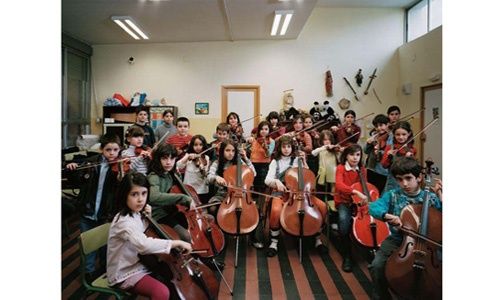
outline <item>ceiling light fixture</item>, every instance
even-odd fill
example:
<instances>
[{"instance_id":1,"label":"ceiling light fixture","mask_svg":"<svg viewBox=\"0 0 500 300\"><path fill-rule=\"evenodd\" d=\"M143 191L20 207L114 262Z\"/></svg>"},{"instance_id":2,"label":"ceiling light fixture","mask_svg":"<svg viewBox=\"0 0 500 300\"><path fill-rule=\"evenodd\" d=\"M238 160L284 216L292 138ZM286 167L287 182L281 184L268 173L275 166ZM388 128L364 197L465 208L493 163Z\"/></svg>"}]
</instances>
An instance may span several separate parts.
<instances>
[{"instance_id":1,"label":"ceiling light fixture","mask_svg":"<svg viewBox=\"0 0 500 300\"><path fill-rule=\"evenodd\" d=\"M127 16L112 16L111 19L112 20L118 25L126 32L136 40L140 40L140 36L146 40L150 38L141 30L137 24L131 17Z\"/></svg>"},{"instance_id":2,"label":"ceiling light fixture","mask_svg":"<svg viewBox=\"0 0 500 300\"><path fill-rule=\"evenodd\" d=\"M278 10L275 13L274 19L271 32L271 36L275 36L277 33L280 23L282 16L285 16L284 21L281 28L280 35L285 35L292 17L294 12L293 10L286 10L282 11Z\"/></svg>"}]
</instances>

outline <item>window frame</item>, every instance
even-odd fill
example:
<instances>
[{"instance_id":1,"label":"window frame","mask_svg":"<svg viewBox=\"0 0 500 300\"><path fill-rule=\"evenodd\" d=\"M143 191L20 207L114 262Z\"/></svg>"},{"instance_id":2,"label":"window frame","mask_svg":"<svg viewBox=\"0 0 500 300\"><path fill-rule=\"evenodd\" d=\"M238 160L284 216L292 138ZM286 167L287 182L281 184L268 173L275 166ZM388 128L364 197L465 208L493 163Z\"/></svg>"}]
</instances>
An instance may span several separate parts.
<instances>
[{"instance_id":1,"label":"window frame","mask_svg":"<svg viewBox=\"0 0 500 300\"><path fill-rule=\"evenodd\" d=\"M426 28L427 28L426 33L430 33L430 23L431 13L430 8L431 4L430 1L432 0L420 0L416 1L411 5L405 9L405 38L404 36L405 43L412 42L408 41L409 23L408 24L409 16L409 11L416 6L421 3L425 1L427 5L427 9ZM412 41L420 37L424 35L422 35L418 37L413 39ZM443 24L439 25L442 26L442 25ZM436 28L440 26L435 27Z\"/></svg>"}]
</instances>

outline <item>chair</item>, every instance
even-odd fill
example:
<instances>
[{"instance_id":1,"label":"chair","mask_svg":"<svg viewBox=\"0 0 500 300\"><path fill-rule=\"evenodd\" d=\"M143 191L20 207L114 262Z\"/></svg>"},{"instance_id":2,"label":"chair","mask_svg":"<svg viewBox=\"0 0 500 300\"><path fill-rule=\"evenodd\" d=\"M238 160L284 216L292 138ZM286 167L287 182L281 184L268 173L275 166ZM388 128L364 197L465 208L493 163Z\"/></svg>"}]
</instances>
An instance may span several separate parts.
<instances>
[{"instance_id":1,"label":"chair","mask_svg":"<svg viewBox=\"0 0 500 300\"><path fill-rule=\"evenodd\" d=\"M81 233L79 239L81 263L80 265L82 284L88 292L96 292L110 294L114 295L118 300L131 295L122 290L110 287L107 280L107 274L105 273L96 278L92 283L88 283L85 277L85 263L87 254L97 250L107 244L110 225L110 223L106 223L88 231Z\"/></svg>"}]
</instances>

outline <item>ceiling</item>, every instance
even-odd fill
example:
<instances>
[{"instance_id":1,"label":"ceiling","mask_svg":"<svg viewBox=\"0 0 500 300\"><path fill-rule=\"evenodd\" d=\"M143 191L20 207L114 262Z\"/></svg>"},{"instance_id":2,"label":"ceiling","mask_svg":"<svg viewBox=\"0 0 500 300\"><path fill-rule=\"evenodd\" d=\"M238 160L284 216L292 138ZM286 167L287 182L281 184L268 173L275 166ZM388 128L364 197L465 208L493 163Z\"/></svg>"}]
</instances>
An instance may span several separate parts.
<instances>
[{"instance_id":1,"label":"ceiling","mask_svg":"<svg viewBox=\"0 0 500 300\"><path fill-rule=\"evenodd\" d=\"M416 0L293 0L289 1L277 0L163 0L159 1L143 0L62 0L62 32L91 45L102 44L186 42L215 41L267 40L284 39L296 39L300 33L312 11L316 6L321 7L397 7L402 8L410 6ZM129 16L133 18L149 37L149 40L134 40L111 20L111 16ZM284 36L271 36L270 34L275 10L294 10L294 14L287 32Z\"/></svg>"}]
</instances>

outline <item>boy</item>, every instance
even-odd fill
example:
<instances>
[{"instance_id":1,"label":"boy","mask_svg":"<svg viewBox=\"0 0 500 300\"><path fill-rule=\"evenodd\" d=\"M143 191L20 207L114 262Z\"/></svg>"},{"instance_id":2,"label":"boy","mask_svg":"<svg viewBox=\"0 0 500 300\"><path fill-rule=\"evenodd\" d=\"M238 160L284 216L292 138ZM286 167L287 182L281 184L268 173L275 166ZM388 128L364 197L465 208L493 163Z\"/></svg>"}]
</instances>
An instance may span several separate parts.
<instances>
[{"instance_id":1,"label":"boy","mask_svg":"<svg viewBox=\"0 0 500 300\"><path fill-rule=\"evenodd\" d=\"M80 227L80 231L84 232L99 226L111 220L116 212L117 208L114 199L118 182L117 175L112 172L110 162L118 158L120 149L120 140L118 136L109 133L103 135L100 139L100 147L102 154L90 158L85 162L95 166L91 168L84 168L78 173L82 183L78 197L78 205L81 211ZM85 269L88 280L93 279L95 269L96 251L87 256ZM102 247L99 251L100 262L102 266L106 266L106 249ZM68 170L76 170L79 164L71 163L66 166Z\"/></svg>"},{"instance_id":2,"label":"boy","mask_svg":"<svg viewBox=\"0 0 500 300\"><path fill-rule=\"evenodd\" d=\"M122 157L126 157L131 158L130 163L130 169L141 173L146 175L148 171L148 162L150 158L150 151L142 150L144 138L144 133L143 129L133 124L127 131L127 135L126 136L129 147L122 152Z\"/></svg>"},{"instance_id":3,"label":"boy","mask_svg":"<svg viewBox=\"0 0 500 300\"><path fill-rule=\"evenodd\" d=\"M136 122L134 125L139 127L142 128L144 132L144 136L143 143L145 146L152 147L155 143L155 137L153 129L149 126L147 125L148 119L148 113L144 106L140 106L137 110L136 113Z\"/></svg>"},{"instance_id":4,"label":"boy","mask_svg":"<svg viewBox=\"0 0 500 300\"><path fill-rule=\"evenodd\" d=\"M423 177L421 173L422 168L414 158L410 157L403 157L395 160L391 168L391 172L398 182L399 188L394 189L387 192L380 198L369 204L369 214L374 217L380 220L387 221L390 225L391 234L381 245L380 249L376 252L375 257L369 267L370 272L374 288L372 299L391 299L388 289L388 284L385 275L385 267L387 260L393 252L399 248L402 242L403 236L397 227L401 226L400 214L403 208L409 204L422 204L427 193L419 188ZM433 192L429 192L430 205L441 211L442 209L442 202Z\"/></svg>"},{"instance_id":5,"label":"boy","mask_svg":"<svg viewBox=\"0 0 500 300\"><path fill-rule=\"evenodd\" d=\"M216 146L206 155L209 155L210 159L210 161L214 161L217 160L219 151L219 147L222 142L226 140L229 136L231 128L229 124L222 122L224 123L219 123L216 128L215 140L210 143L210 147Z\"/></svg>"},{"instance_id":6,"label":"boy","mask_svg":"<svg viewBox=\"0 0 500 300\"><path fill-rule=\"evenodd\" d=\"M179 157L179 159L182 158L193 136L189 134L189 119L185 117L179 117L176 124L177 133L169 137L165 142L174 146L177 150L177 154Z\"/></svg>"},{"instance_id":7,"label":"boy","mask_svg":"<svg viewBox=\"0 0 500 300\"><path fill-rule=\"evenodd\" d=\"M376 186L379 191L383 191L386 181L388 173L388 170L381 165L380 161L387 142L389 132L388 131L389 118L385 115L379 114L373 118L372 124L375 128L375 134L378 136L368 138L364 149L364 153L367 154L366 166L367 170L367 177L368 181Z\"/></svg>"},{"instance_id":8,"label":"boy","mask_svg":"<svg viewBox=\"0 0 500 300\"><path fill-rule=\"evenodd\" d=\"M155 129L154 133L156 142L162 140L160 139L166 140L171 136L177 133L177 130L174 124L173 125L174 117L173 112L170 110L165 110L163 113L163 123Z\"/></svg>"},{"instance_id":9,"label":"boy","mask_svg":"<svg viewBox=\"0 0 500 300\"><path fill-rule=\"evenodd\" d=\"M389 126L388 130L389 130L387 142L389 145L393 143L393 139L392 126L394 126L399 120L401 112L399 107L394 105L389 107L387 111L387 115L389 120Z\"/></svg>"}]
</instances>

